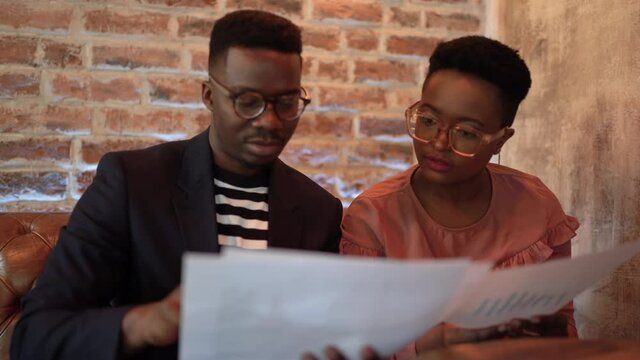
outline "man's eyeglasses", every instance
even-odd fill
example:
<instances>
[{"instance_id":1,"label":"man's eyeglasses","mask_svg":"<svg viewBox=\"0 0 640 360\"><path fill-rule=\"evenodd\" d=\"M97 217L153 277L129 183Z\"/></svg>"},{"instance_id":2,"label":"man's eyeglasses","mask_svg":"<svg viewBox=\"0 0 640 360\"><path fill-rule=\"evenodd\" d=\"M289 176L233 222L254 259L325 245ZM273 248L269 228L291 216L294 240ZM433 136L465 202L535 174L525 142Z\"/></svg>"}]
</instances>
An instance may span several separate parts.
<instances>
[{"instance_id":1,"label":"man's eyeglasses","mask_svg":"<svg viewBox=\"0 0 640 360\"><path fill-rule=\"evenodd\" d=\"M436 139L441 129L448 132L448 137L449 145L454 152L459 155L465 157L473 157L480 150L482 146L500 138L505 134L506 127L493 134L486 134L470 126L460 124L450 125L446 124L434 114L428 110L419 108L420 102L416 102L405 111L406 123L409 135L414 139L418 141L426 144L430 143Z\"/></svg>"},{"instance_id":2,"label":"man's eyeglasses","mask_svg":"<svg viewBox=\"0 0 640 360\"><path fill-rule=\"evenodd\" d=\"M233 102L235 113L241 118L247 120L251 120L256 118L263 114L267 107L267 104L272 104L274 110L279 119L283 121L292 121L296 120L300 117L311 100L306 90L302 86L298 92L280 95L276 97L266 97L260 93L252 91L246 91L235 93L230 89L212 76L208 76L212 81L226 91L229 97Z\"/></svg>"}]
</instances>

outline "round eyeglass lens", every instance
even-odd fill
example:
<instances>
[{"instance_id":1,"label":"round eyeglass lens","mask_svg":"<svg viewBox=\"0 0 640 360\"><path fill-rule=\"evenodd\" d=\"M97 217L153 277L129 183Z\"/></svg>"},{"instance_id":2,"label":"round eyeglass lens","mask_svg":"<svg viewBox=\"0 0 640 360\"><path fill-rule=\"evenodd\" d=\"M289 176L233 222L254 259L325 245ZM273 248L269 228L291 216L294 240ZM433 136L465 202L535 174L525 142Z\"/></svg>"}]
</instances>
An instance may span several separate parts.
<instances>
[{"instance_id":1,"label":"round eyeglass lens","mask_svg":"<svg viewBox=\"0 0 640 360\"><path fill-rule=\"evenodd\" d=\"M242 94L235 98L234 102L234 106L237 114L242 117L247 119L251 119L257 117L263 112L266 105L263 97L260 94L248 92Z\"/></svg>"},{"instance_id":2,"label":"round eyeglass lens","mask_svg":"<svg viewBox=\"0 0 640 360\"><path fill-rule=\"evenodd\" d=\"M450 139L452 148L459 152L464 154L471 155L475 154L481 145L482 140L479 134L471 130L458 127L455 127L450 130Z\"/></svg>"},{"instance_id":3,"label":"round eyeglass lens","mask_svg":"<svg viewBox=\"0 0 640 360\"><path fill-rule=\"evenodd\" d=\"M288 95L279 97L276 104L275 108L278 115L281 119L286 120L293 120L298 118L302 113L305 107L304 101L302 99L299 94Z\"/></svg>"},{"instance_id":4,"label":"round eyeglass lens","mask_svg":"<svg viewBox=\"0 0 640 360\"><path fill-rule=\"evenodd\" d=\"M455 126L449 129L448 133L450 145L452 149L459 153L470 156L476 153L482 142L480 135L475 130L459 126ZM436 138L441 128L440 122L433 116L427 113L418 112L414 110L409 116L409 130L410 134L423 141L430 142Z\"/></svg>"},{"instance_id":5,"label":"round eyeglass lens","mask_svg":"<svg viewBox=\"0 0 640 360\"><path fill-rule=\"evenodd\" d=\"M432 117L426 114L416 113L412 116L411 121L413 125L412 127L414 130L415 136L423 140L429 141L435 138L439 130L439 122Z\"/></svg>"}]
</instances>

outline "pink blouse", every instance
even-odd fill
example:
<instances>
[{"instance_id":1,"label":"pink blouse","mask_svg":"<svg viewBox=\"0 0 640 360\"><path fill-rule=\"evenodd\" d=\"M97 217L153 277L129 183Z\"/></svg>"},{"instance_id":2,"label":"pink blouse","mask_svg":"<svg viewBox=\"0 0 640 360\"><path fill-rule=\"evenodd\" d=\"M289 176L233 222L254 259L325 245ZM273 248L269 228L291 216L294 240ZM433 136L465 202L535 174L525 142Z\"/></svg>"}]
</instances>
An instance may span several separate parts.
<instances>
[{"instance_id":1,"label":"pink blouse","mask_svg":"<svg viewBox=\"0 0 640 360\"><path fill-rule=\"evenodd\" d=\"M488 209L484 216L474 224L461 228L449 228L436 223L419 202L410 184L411 177L418 165L375 185L356 198L345 213L342 224L341 253L351 255L388 257L401 259L467 257L477 260L489 260L494 262L497 269L542 262L550 259L571 256L571 240L580 224L577 219L564 213L556 197L537 177L498 164L488 164L487 168L492 182L492 198ZM567 319L569 335L576 335L572 304L568 304L562 311Z\"/></svg>"}]
</instances>

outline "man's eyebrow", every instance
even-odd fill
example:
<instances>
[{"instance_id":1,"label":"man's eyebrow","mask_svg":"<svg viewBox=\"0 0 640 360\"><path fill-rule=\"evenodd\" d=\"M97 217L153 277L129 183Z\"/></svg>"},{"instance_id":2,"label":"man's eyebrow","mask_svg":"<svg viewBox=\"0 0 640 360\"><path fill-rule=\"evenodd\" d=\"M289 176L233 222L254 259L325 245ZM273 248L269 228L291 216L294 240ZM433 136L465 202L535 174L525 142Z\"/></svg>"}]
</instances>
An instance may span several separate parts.
<instances>
[{"instance_id":1,"label":"man's eyebrow","mask_svg":"<svg viewBox=\"0 0 640 360\"><path fill-rule=\"evenodd\" d=\"M286 95L290 95L295 94L301 92L300 87L287 90L285 90L276 94L272 95L267 95L257 89L251 87L245 86L235 86L229 85L229 89L235 94L238 94L246 92L252 92L260 94L266 97L276 97Z\"/></svg>"}]
</instances>

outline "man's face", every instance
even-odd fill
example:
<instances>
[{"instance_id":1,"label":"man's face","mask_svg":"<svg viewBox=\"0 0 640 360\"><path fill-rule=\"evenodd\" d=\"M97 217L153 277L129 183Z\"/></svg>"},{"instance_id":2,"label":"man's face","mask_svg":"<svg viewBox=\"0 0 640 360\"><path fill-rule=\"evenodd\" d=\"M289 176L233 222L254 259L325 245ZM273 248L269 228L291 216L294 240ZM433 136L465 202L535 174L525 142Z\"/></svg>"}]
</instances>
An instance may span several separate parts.
<instances>
[{"instance_id":1,"label":"man's face","mask_svg":"<svg viewBox=\"0 0 640 360\"><path fill-rule=\"evenodd\" d=\"M451 70L440 70L433 74L427 79L423 88L420 106L432 113L445 124L450 125L460 124L488 134L493 134L501 130L502 106L499 88L492 84L475 76ZM480 147L477 153L472 157L464 157L457 154L450 148L448 132L441 130L433 141L427 144L414 140L415 154L420 166L416 175L420 176L429 183L448 184L465 182L471 180L482 173L490 159L513 134L513 129L507 129L504 136Z\"/></svg>"},{"instance_id":2,"label":"man's face","mask_svg":"<svg viewBox=\"0 0 640 360\"><path fill-rule=\"evenodd\" d=\"M204 104L213 112L209 139L214 155L215 164L226 170L240 174L254 174L270 166L277 158L292 135L299 120L281 120L275 113L272 105L268 104L264 112L255 119L246 120L238 116L234 109L234 101L230 98L230 94L218 84L208 81L203 86L202 96ZM301 60L299 55L279 52L271 50L233 47L229 49L225 61L221 61L211 69L211 75L222 84L229 89L231 94L238 94L245 91L260 93L267 99L299 91L301 84Z\"/></svg>"}]
</instances>

